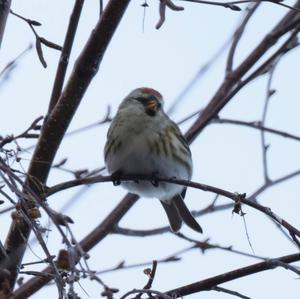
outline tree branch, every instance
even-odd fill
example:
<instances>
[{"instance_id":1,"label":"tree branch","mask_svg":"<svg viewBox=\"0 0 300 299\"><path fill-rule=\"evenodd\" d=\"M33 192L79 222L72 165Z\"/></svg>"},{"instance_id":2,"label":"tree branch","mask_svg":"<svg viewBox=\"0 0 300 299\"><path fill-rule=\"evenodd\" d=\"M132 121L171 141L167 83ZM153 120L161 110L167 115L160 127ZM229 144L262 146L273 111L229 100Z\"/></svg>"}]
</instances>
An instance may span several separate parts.
<instances>
[{"instance_id":1,"label":"tree branch","mask_svg":"<svg viewBox=\"0 0 300 299\"><path fill-rule=\"evenodd\" d=\"M0 48L2 43L2 42L4 34L7 18L9 13L11 4L11 0L4 0L0 1Z\"/></svg>"},{"instance_id":2,"label":"tree branch","mask_svg":"<svg viewBox=\"0 0 300 299\"><path fill-rule=\"evenodd\" d=\"M267 270L273 269L273 268L281 265L275 261L286 263L287 264L295 262L300 260L300 253L284 256L254 264L246 267L241 268L206 279L184 286L174 289L165 292L166 295L172 296L176 296L176 298L196 293L202 291L207 291L220 284L227 282L256 273L258 273Z\"/></svg>"},{"instance_id":3,"label":"tree branch","mask_svg":"<svg viewBox=\"0 0 300 299\"><path fill-rule=\"evenodd\" d=\"M260 121L255 121L249 122L238 120L232 119L218 118L214 118L211 123L214 124L224 124L239 125L259 130L274 134L297 141L300 141L300 136L295 135L279 130L267 127L262 125Z\"/></svg>"},{"instance_id":4,"label":"tree branch","mask_svg":"<svg viewBox=\"0 0 300 299\"><path fill-rule=\"evenodd\" d=\"M127 7L129 0L120 1L116 0L110 0L101 18L92 32L86 45L81 54L77 60L68 82L58 102L44 125L43 129L29 167L27 179L25 184L38 195L41 193L40 186L46 182L50 169L59 146L84 94L93 78L97 72L108 45ZM11 289L14 286L19 266L22 260L31 229L24 220L17 221L13 220L10 230L7 237L5 246L10 255L14 257L14 261L9 270L11 274L10 279Z\"/></svg>"},{"instance_id":5,"label":"tree branch","mask_svg":"<svg viewBox=\"0 0 300 299\"><path fill-rule=\"evenodd\" d=\"M225 80L221 85L211 100L202 112L198 119L188 131L186 135L187 139L190 141L194 140L198 135L200 131L204 129L209 122L217 115L226 104L230 101L237 91L233 93L231 91L232 89L250 69L266 52L270 48L288 31L285 30L291 30L297 25L296 21L291 29L288 25L292 22L294 17L296 13L295 11L289 11L278 23L271 31L237 68L233 71L228 74ZM298 7L300 3L298 0L294 7Z\"/></svg>"},{"instance_id":6,"label":"tree branch","mask_svg":"<svg viewBox=\"0 0 300 299\"><path fill-rule=\"evenodd\" d=\"M109 234L113 230L115 226L134 204L137 201L138 197L132 194L127 194L124 198L110 214L93 230L83 239L79 243L80 247L86 252L90 250ZM14 299L20 299L27 298L33 294L53 279L53 271L51 267L48 267L41 272L46 275L33 278L27 282L19 288L13 293Z\"/></svg>"},{"instance_id":7,"label":"tree branch","mask_svg":"<svg viewBox=\"0 0 300 299\"><path fill-rule=\"evenodd\" d=\"M235 52L238 44L242 36L249 21L259 6L261 2L258 2L253 5L254 6L248 7L248 11L240 25L236 30L233 36L233 40L228 54L226 66L226 74L230 73L233 69L233 61Z\"/></svg>"},{"instance_id":8,"label":"tree branch","mask_svg":"<svg viewBox=\"0 0 300 299\"><path fill-rule=\"evenodd\" d=\"M51 96L48 110L48 114L51 112L60 97L64 81L67 68L69 61L70 55L74 40L78 25L84 1L85 0L76 0L70 19L64 43L59 61L59 64L56 73L55 79Z\"/></svg>"},{"instance_id":9,"label":"tree branch","mask_svg":"<svg viewBox=\"0 0 300 299\"><path fill-rule=\"evenodd\" d=\"M215 187L208 185L195 182L187 180L172 178L157 176L157 180L163 182L171 183L194 188L204 191L212 192L219 195L232 199L236 204L235 211L239 212L239 205L243 203L262 212L267 215L273 219L278 223L284 227L291 233L296 234L300 239L300 231L279 216L274 213L269 207L263 206L259 204L254 200L257 194L257 191L250 198L246 198L246 194L241 194L230 192L226 190ZM46 191L45 196L49 196L57 192L73 187L86 184L114 181L112 180L116 179L110 176L106 176L98 175L99 176L77 179L58 184L50 188ZM152 176L142 175L121 175L118 179L121 181L150 181L153 179ZM269 183L268 187L269 186L279 183L287 179L300 174L300 170L295 172ZM262 192L261 187L258 192Z\"/></svg>"}]
</instances>

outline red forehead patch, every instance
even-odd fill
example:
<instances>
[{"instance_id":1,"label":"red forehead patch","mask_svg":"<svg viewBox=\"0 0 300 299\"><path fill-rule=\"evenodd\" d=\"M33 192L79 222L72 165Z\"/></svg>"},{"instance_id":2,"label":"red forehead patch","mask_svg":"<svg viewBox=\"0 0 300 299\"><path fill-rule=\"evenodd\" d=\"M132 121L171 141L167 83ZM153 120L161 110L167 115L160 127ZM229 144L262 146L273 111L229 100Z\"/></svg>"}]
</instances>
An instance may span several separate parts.
<instances>
[{"instance_id":1,"label":"red forehead patch","mask_svg":"<svg viewBox=\"0 0 300 299\"><path fill-rule=\"evenodd\" d=\"M144 93L148 94L153 95L158 98L162 98L162 95L157 91L151 88L144 87L143 89L142 87L143 93Z\"/></svg>"}]
</instances>

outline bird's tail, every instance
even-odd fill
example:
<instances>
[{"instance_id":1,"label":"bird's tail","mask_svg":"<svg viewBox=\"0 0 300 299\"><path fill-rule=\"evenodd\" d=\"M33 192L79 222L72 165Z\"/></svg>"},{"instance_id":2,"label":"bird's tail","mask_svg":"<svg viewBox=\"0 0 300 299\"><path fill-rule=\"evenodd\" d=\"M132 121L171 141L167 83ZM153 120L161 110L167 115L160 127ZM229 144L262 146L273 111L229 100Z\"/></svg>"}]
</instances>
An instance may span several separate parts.
<instances>
[{"instance_id":1,"label":"bird's tail","mask_svg":"<svg viewBox=\"0 0 300 299\"><path fill-rule=\"evenodd\" d=\"M172 201L176 208L184 223L192 229L200 233L203 233L203 231L201 227L190 212L186 205L185 204L183 199L181 195L179 193L172 198Z\"/></svg>"},{"instance_id":2,"label":"bird's tail","mask_svg":"<svg viewBox=\"0 0 300 299\"><path fill-rule=\"evenodd\" d=\"M174 232L178 232L180 229L182 225L182 218L179 213L173 201L170 202L160 201L167 215L170 225L172 231Z\"/></svg>"},{"instance_id":3,"label":"bird's tail","mask_svg":"<svg viewBox=\"0 0 300 299\"><path fill-rule=\"evenodd\" d=\"M169 220L170 225L173 232L178 232L181 227L183 222L192 229L200 233L204 232L203 231L201 227L192 215L185 204L183 199L181 195L179 194L178 194L174 196L170 202L167 202L161 201L166 213Z\"/></svg>"}]
</instances>

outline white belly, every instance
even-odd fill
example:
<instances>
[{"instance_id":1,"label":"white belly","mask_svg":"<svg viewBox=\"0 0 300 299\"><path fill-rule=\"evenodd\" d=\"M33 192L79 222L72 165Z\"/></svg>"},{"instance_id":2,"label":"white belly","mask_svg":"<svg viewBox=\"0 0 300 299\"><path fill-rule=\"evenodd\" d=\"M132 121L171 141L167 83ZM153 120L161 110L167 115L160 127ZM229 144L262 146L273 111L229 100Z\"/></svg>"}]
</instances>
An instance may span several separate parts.
<instances>
[{"instance_id":1,"label":"white belly","mask_svg":"<svg viewBox=\"0 0 300 299\"><path fill-rule=\"evenodd\" d=\"M113 154L109 155L106 162L109 173L113 173L117 171L126 174L132 174L151 175L155 174L167 177L175 177L179 179L190 179L190 174L187 168L183 165L177 162L171 157L167 157L163 155L158 155L150 151L143 135L141 134L133 140L123 140L122 147L118 154L119 155ZM137 194L143 197L154 197L163 200L168 200L178 193L182 193L183 186L167 183L159 182L159 186L155 187L152 183L147 181L133 182L123 182L120 184L130 192Z\"/></svg>"}]
</instances>

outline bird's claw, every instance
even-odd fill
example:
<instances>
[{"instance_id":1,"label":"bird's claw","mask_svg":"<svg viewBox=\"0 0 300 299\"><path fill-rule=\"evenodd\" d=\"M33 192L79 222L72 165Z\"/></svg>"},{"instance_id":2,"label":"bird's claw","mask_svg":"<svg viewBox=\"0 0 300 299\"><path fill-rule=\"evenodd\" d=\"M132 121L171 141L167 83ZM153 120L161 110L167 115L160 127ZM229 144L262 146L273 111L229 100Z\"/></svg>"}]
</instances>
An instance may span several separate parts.
<instances>
[{"instance_id":1,"label":"bird's claw","mask_svg":"<svg viewBox=\"0 0 300 299\"><path fill-rule=\"evenodd\" d=\"M115 186L119 186L121 183L120 177L122 173L120 172L122 171L118 171L114 172L111 176L113 185Z\"/></svg>"},{"instance_id":2,"label":"bird's claw","mask_svg":"<svg viewBox=\"0 0 300 299\"><path fill-rule=\"evenodd\" d=\"M158 187L159 186L158 173L153 173L152 176L151 182L154 187Z\"/></svg>"},{"instance_id":3,"label":"bird's claw","mask_svg":"<svg viewBox=\"0 0 300 299\"><path fill-rule=\"evenodd\" d=\"M114 180L112 181L114 186L119 186L121 183L121 181L119 180Z\"/></svg>"}]
</instances>

